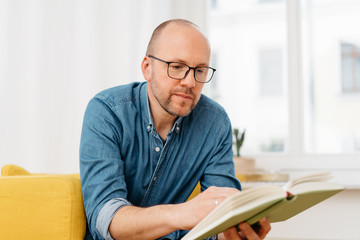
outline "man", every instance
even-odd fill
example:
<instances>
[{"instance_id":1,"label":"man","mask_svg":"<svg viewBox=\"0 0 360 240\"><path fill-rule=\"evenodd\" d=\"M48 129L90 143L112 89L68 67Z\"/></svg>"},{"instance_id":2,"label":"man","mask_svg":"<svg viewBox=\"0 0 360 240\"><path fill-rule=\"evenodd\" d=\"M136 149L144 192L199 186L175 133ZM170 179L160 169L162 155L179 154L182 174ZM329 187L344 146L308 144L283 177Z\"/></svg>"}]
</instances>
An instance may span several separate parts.
<instances>
[{"instance_id":1,"label":"man","mask_svg":"<svg viewBox=\"0 0 360 240\"><path fill-rule=\"evenodd\" d=\"M207 39L197 26L186 20L177 19L164 22L156 28L149 43L146 55L140 65L146 82L129 84L106 90L96 95L90 102L85 113L80 150L80 168L83 196L89 231L86 237L98 239L179 239L199 222L224 199L240 190L240 184L235 177L232 150L232 131L229 119L222 107L205 96L200 95L204 84L211 79L215 70L209 67L210 55L210 47ZM235 227L224 233L225 239L263 239L271 228L266 218L259 222L260 230L256 232L246 223L239 224L240 234ZM191 200L186 201L196 185L200 181L203 192Z\"/></svg>"}]
</instances>

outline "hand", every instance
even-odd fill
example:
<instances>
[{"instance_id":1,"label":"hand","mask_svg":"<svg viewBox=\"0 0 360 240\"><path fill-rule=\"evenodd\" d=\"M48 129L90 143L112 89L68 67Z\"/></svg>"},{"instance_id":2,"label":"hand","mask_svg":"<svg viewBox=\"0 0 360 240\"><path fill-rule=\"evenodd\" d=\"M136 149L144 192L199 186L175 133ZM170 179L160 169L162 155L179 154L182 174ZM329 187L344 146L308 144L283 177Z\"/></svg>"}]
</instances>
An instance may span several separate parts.
<instances>
[{"instance_id":1,"label":"hand","mask_svg":"<svg viewBox=\"0 0 360 240\"><path fill-rule=\"evenodd\" d=\"M207 189L189 201L182 204L182 208L181 213L183 220L181 225L181 229L187 230L192 228L198 223L224 200L233 194L234 194L240 191L234 188L218 187L212 186Z\"/></svg>"},{"instance_id":2,"label":"hand","mask_svg":"<svg viewBox=\"0 0 360 240\"><path fill-rule=\"evenodd\" d=\"M257 229L253 229L250 225L245 222L239 224L238 227L240 231L239 233L236 227L232 227L227 230L223 234L226 240L257 240L264 239L270 230L271 228L269 220L266 217L259 220ZM219 234L219 239L225 239L223 238L222 238Z\"/></svg>"}]
</instances>

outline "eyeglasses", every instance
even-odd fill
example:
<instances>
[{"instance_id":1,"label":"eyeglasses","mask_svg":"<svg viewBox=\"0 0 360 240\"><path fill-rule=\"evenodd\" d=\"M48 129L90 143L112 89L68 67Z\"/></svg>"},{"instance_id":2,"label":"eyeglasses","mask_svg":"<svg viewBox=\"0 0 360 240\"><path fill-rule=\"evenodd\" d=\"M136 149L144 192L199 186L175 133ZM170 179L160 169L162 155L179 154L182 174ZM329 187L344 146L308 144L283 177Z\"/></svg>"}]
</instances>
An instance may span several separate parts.
<instances>
[{"instance_id":1,"label":"eyeglasses","mask_svg":"<svg viewBox=\"0 0 360 240\"><path fill-rule=\"evenodd\" d=\"M202 83L206 83L210 81L215 73L216 69L209 67L191 67L183 63L177 62L171 62L165 61L156 57L149 55L148 57L152 58L165 63L168 64L167 73L169 77L177 80L181 80L185 78L187 76L191 69L194 69L194 79L198 82Z\"/></svg>"}]
</instances>

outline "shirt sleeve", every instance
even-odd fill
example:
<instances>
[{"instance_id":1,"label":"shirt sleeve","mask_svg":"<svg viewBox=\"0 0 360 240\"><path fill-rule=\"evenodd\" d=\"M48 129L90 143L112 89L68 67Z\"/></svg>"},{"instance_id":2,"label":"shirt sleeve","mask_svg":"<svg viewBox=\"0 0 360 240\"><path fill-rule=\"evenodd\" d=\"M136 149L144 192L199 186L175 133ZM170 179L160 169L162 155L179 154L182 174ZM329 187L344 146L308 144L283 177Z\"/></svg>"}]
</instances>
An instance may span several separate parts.
<instances>
[{"instance_id":1,"label":"shirt sleeve","mask_svg":"<svg viewBox=\"0 0 360 240\"><path fill-rule=\"evenodd\" d=\"M80 150L80 174L84 205L88 223L89 230L94 239L111 239L108 230L109 225L116 212L123 206L131 204L127 200L127 188L124 173L124 162L121 156L119 145L122 137L122 128L119 120L112 110L110 104L106 104L102 99L94 98L89 103L85 113L81 137Z\"/></svg>"},{"instance_id":2,"label":"shirt sleeve","mask_svg":"<svg viewBox=\"0 0 360 240\"><path fill-rule=\"evenodd\" d=\"M232 139L232 129L230 121L227 117L226 119L221 125L220 123L221 128L219 132L218 137L219 141L209 162L205 170L201 180L201 185L202 191L206 189L211 186L225 187L229 187L236 188L241 190L241 185L239 181L235 175L235 168L233 158L233 153L232 148L233 144Z\"/></svg>"},{"instance_id":3,"label":"shirt sleeve","mask_svg":"<svg viewBox=\"0 0 360 240\"><path fill-rule=\"evenodd\" d=\"M96 222L96 229L104 239L109 240L113 240L113 239L108 229L111 221L117 211L122 207L131 204L126 199L116 198L117 199L112 199L105 204L100 211Z\"/></svg>"}]
</instances>

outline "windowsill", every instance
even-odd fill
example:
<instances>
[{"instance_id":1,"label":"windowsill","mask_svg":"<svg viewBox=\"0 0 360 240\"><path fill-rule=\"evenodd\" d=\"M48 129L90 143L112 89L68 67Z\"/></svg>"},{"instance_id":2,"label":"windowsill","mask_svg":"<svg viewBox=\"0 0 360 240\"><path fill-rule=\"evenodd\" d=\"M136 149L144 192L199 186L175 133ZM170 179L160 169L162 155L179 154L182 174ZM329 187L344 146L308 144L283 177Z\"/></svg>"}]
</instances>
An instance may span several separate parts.
<instances>
[{"instance_id":1,"label":"windowsill","mask_svg":"<svg viewBox=\"0 0 360 240\"><path fill-rule=\"evenodd\" d=\"M346 190L360 190L360 169L349 169L343 170L331 170L333 177L330 181L336 182L344 186ZM291 179L311 174L313 173L322 172L322 170L317 169L300 169L302 170L294 169L283 169L279 171L283 174L289 174L289 179ZM253 187L265 184L270 184L279 186L283 186L287 182L269 181L242 181L241 184L244 189Z\"/></svg>"},{"instance_id":2,"label":"windowsill","mask_svg":"<svg viewBox=\"0 0 360 240\"><path fill-rule=\"evenodd\" d=\"M347 189L360 189L360 169L338 169L334 170L330 170L333 175L333 179L330 180L338 183L342 185ZM292 169L282 170L289 173L291 177L291 178L313 173L320 172L321 172L321 170L315 169L303 169L299 170ZM326 171L328 170L324 170L322 171Z\"/></svg>"}]
</instances>

